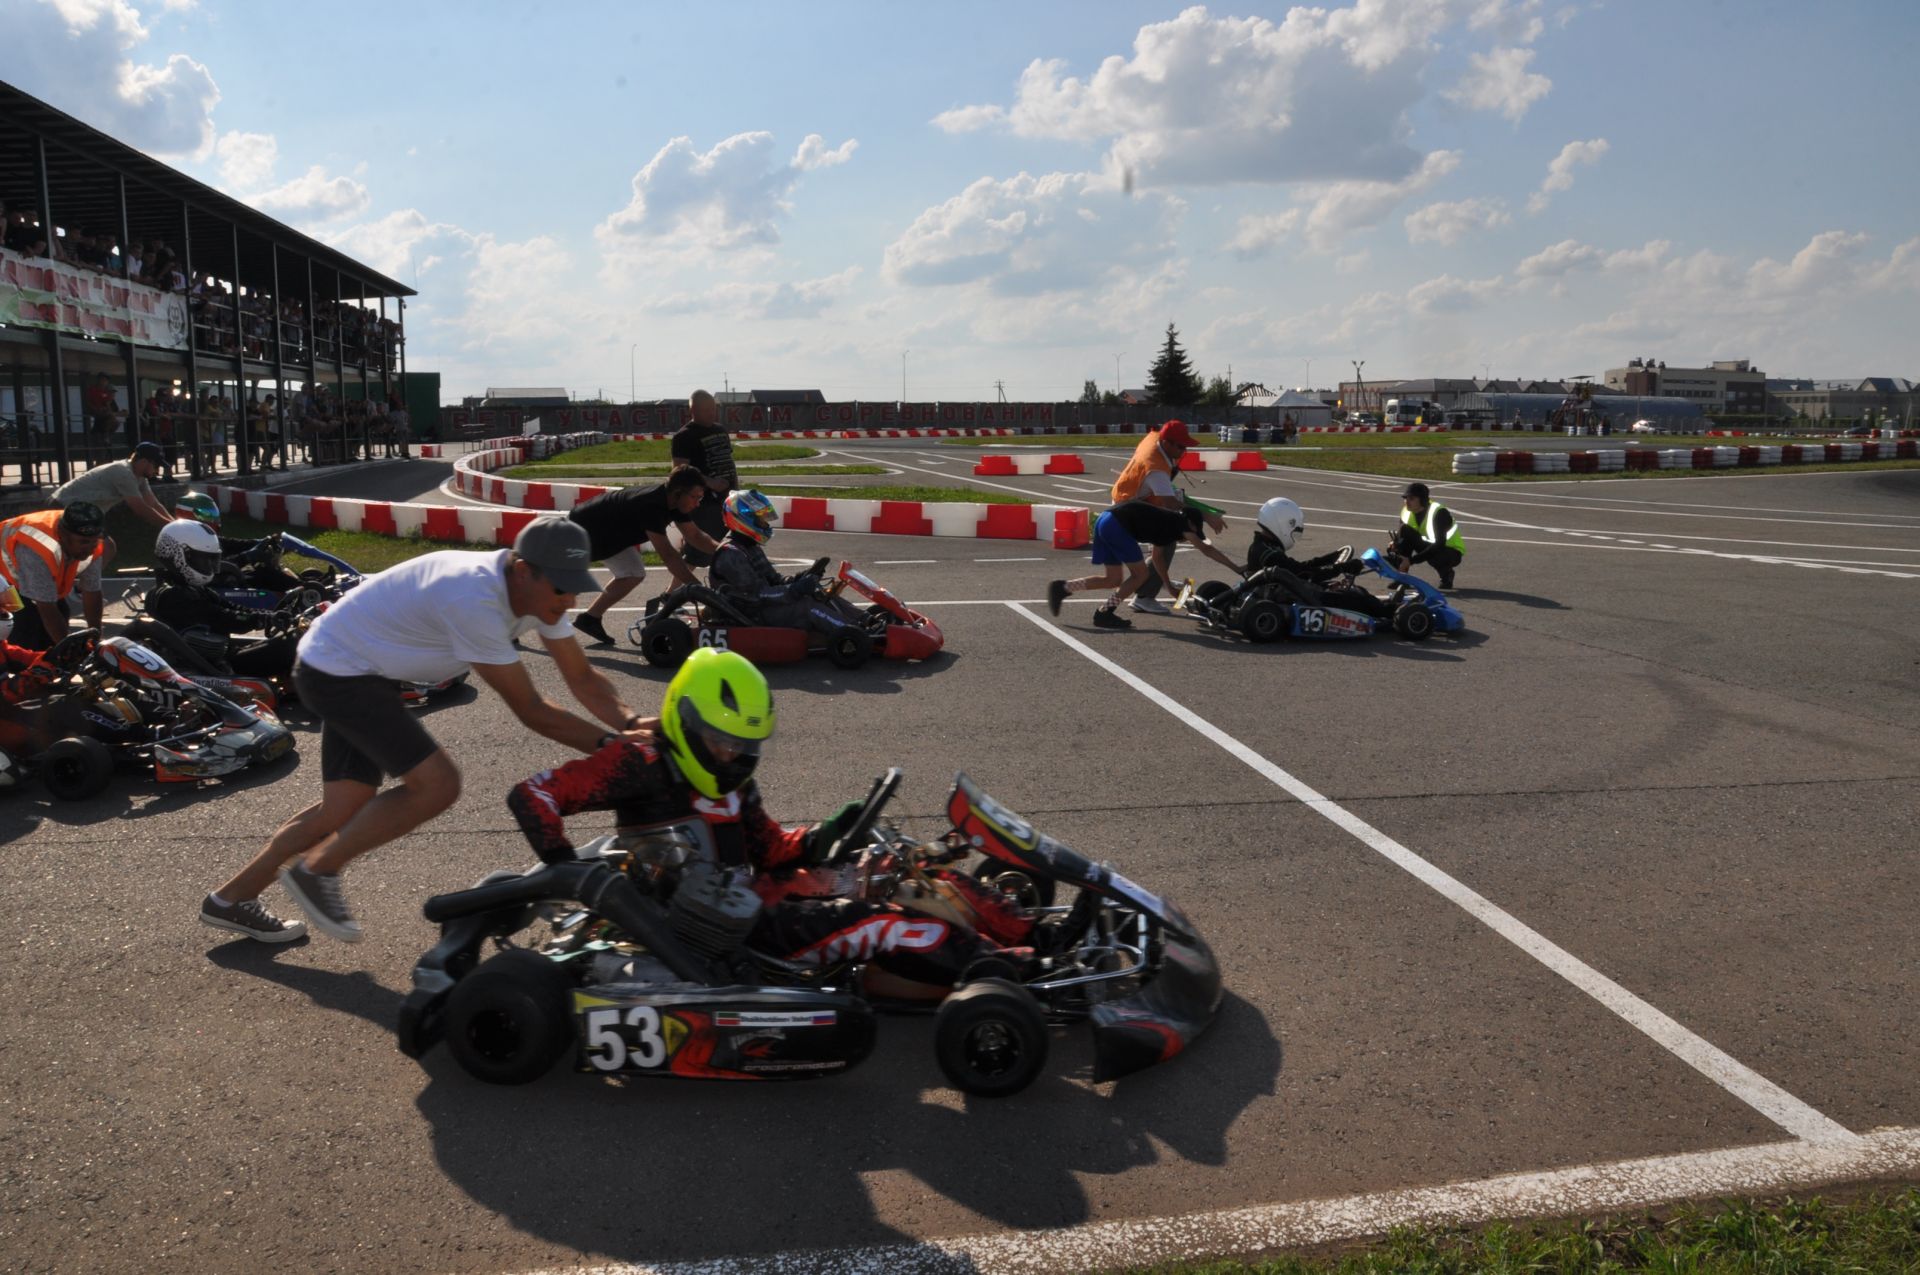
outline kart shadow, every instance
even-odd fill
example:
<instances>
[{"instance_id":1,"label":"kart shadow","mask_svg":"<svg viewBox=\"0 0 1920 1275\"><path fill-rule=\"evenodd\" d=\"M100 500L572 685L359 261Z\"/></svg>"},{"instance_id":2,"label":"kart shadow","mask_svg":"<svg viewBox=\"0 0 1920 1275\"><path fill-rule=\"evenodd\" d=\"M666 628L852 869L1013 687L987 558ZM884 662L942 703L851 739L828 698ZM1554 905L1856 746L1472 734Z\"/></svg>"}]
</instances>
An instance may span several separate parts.
<instances>
[{"instance_id":1,"label":"kart shadow","mask_svg":"<svg viewBox=\"0 0 1920 1275\"><path fill-rule=\"evenodd\" d=\"M1476 601L1500 601L1511 602L1530 609L1569 610L1567 606L1555 599L1515 592L1461 586L1452 591L1451 598L1469 598Z\"/></svg>"},{"instance_id":2,"label":"kart shadow","mask_svg":"<svg viewBox=\"0 0 1920 1275\"><path fill-rule=\"evenodd\" d=\"M41 821L67 827L85 827L157 813L166 813L199 802L278 782L294 772L298 749L281 759L212 781L161 784L146 775L129 770L118 771L108 789L94 798L73 802L56 799L37 783L31 784L0 807L0 845L26 834ZM134 797L148 793L152 798L136 807Z\"/></svg>"},{"instance_id":3,"label":"kart shadow","mask_svg":"<svg viewBox=\"0 0 1920 1275\"><path fill-rule=\"evenodd\" d=\"M1394 637L1361 638L1317 641L1305 639L1291 639L1262 644L1202 632L1193 628L1167 629L1135 627L1131 632L1111 634L1117 640L1143 633L1187 644L1217 649L1224 646L1246 650L1251 656L1298 655L1307 650L1357 658L1390 658L1424 662L1455 662L1460 658L1454 652L1472 649L1486 643L1487 635L1467 628L1451 635L1438 635L1418 643ZM1087 625L1083 634L1078 626L1061 626L1081 636L1095 635L1096 639L1108 637L1110 631L1096 630Z\"/></svg>"},{"instance_id":4,"label":"kart shadow","mask_svg":"<svg viewBox=\"0 0 1920 1275\"><path fill-rule=\"evenodd\" d=\"M1089 1085L1093 1057L1084 1029L1055 1031L1048 1073L1025 1093L1003 1101L967 1099L947 1088L934 1062L931 1018L888 1018L873 1057L847 1077L791 1084L725 1084L643 1079L621 1082L573 1074L563 1065L534 1085L504 1090L472 1080L438 1047L423 1061L429 1080L416 1101L442 1172L473 1199L525 1232L578 1252L633 1263L690 1261L744 1253L911 1244L915 1239L879 1219L874 1200L884 1194L894 1214L909 1212L915 1188L929 1189L1002 1227L1025 1229L1073 1226L1094 1216L1081 1176L1111 1176L1171 1159L1225 1167L1231 1126L1258 1099L1275 1093L1282 1048L1258 1009L1229 993L1212 1028L1184 1056L1098 1090ZM865 1267L893 1270L910 1264L877 1255ZM970 1271L973 1264L957 1256L939 1270Z\"/></svg>"},{"instance_id":5,"label":"kart shadow","mask_svg":"<svg viewBox=\"0 0 1920 1275\"><path fill-rule=\"evenodd\" d=\"M927 660L909 661L874 658L858 669L842 670L821 656L797 664L761 666L773 690L805 694L898 694L904 685L938 673L958 658L956 653L942 650ZM630 656L588 651L588 662L604 670L656 683L663 692L674 671L651 666L634 651Z\"/></svg>"},{"instance_id":6,"label":"kart shadow","mask_svg":"<svg viewBox=\"0 0 1920 1275\"><path fill-rule=\"evenodd\" d=\"M208 950L206 960L230 971L249 974L307 996L316 1006L356 1016L389 1031L395 1027L404 995L378 983L370 973L363 971L339 972L297 964L279 964L280 953L300 950L311 945L311 939L303 937L288 943L268 946L241 936Z\"/></svg>"}]
</instances>

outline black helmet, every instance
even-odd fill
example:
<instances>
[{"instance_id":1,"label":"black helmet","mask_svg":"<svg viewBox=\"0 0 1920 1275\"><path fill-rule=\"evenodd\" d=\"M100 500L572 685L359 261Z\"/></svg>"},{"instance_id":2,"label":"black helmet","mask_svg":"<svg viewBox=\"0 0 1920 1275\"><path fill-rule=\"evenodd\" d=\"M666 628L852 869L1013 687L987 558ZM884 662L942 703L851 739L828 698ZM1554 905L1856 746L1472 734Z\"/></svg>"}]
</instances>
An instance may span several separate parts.
<instances>
[{"instance_id":1,"label":"black helmet","mask_svg":"<svg viewBox=\"0 0 1920 1275\"><path fill-rule=\"evenodd\" d=\"M86 537L98 537L104 531L104 514L97 505L86 501L76 501L63 509L61 521L61 529L72 535Z\"/></svg>"}]
</instances>

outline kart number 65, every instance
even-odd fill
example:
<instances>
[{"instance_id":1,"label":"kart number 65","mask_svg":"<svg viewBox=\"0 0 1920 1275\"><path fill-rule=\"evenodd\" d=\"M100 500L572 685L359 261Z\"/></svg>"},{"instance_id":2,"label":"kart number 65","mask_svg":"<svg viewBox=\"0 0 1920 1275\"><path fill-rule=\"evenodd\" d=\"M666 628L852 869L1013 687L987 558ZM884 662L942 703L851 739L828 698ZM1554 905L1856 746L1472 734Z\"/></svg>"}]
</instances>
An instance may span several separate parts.
<instances>
[{"instance_id":1,"label":"kart number 65","mask_svg":"<svg viewBox=\"0 0 1920 1275\"><path fill-rule=\"evenodd\" d=\"M663 1035L658 1011L650 1006L633 1006L626 1009L608 1008L590 1010L585 1015L587 1060L598 1070L613 1072L631 1067L642 1070L656 1068L666 1061L669 1051ZM623 1022L630 1035L619 1030Z\"/></svg>"},{"instance_id":2,"label":"kart number 65","mask_svg":"<svg viewBox=\"0 0 1920 1275\"><path fill-rule=\"evenodd\" d=\"M708 647L719 650L728 650L728 630L724 628L703 628L698 631L698 645L703 648Z\"/></svg>"}]
</instances>

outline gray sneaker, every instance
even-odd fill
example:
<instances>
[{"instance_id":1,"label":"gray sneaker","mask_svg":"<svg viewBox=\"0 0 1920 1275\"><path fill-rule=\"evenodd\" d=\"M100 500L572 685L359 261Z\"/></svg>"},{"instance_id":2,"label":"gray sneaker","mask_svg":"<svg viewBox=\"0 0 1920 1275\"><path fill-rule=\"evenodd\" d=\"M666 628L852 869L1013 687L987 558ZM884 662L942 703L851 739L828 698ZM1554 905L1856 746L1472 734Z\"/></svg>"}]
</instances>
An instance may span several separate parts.
<instances>
[{"instance_id":1,"label":"gray sneaker","mask_svg":"<svg viewBox=\"0 0 1920 1275\"><path fill-rule=\"evenodd\" d=\"M316 873L297 862L279 870L279 879L282 886L321 933L343 942L358 942L363 934L346 902L340 878L337 874Z\"/></svg>"},{"instance_id":2,"label":"gray sneaker","mask_svg":"<svg viewBox=\"0 0 1920 1275\"><path fill-rule=\"evenodd\" d=\"M1155 598L1137 596L1130 600L1129 606L1133 611L1155 615L1170 615L1171 611L1167 606Z\"/></svg>"},{"instance_id":3,"label":"gray sneaker","mask_svg":"<svg viewBox=\"0 0 1920 1275\"><path fill-rule=\"evenodd\" d=\"M274 944L290 942L307 936L304 923L284 921L268 910L257 898L223 905L209 896L203 902L199 915L202 923L211 927L238 933L262 942Z\"/></svg>"}]
</instances>

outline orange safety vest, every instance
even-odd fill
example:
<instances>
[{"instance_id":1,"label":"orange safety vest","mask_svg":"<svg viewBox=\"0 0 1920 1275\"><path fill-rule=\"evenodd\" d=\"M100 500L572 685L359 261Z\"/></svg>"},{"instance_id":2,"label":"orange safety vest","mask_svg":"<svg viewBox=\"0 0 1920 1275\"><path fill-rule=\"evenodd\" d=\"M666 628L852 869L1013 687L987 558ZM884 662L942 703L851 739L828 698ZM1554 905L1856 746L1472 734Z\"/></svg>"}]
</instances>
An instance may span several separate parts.
<instances>
[{"instance_id":1,"label":"orange safety vest","mask_svg":"<svg viewBox=\"0 0 1920 1275\"><path fill-rule=\"evenodd\" d=\"M1111 493L1114 505L1137 498L1148 474L1156 470L1173 475L1172 463L1161 448L1159 430L1148 433L1136 447L1134 454L1113 485Z\"/></svg>"},{"instance_id":2,"label":"orange safety vest","mask_svg":"<svg viewBox=\"0 0 1920 1275\"><path fill-rule=\"evenodd\" d=\"M0 579L8 585L17 587L19 581L17 564L26 555L38 557L55 581L57 599L68 597L78 573L89 561L102 557L105 551L104 541L97 544L88 559L69 561L61 545L59 527L63 512L58 509L50 509L17 517L0 523Z\"/></svg>"}]
</instances>

